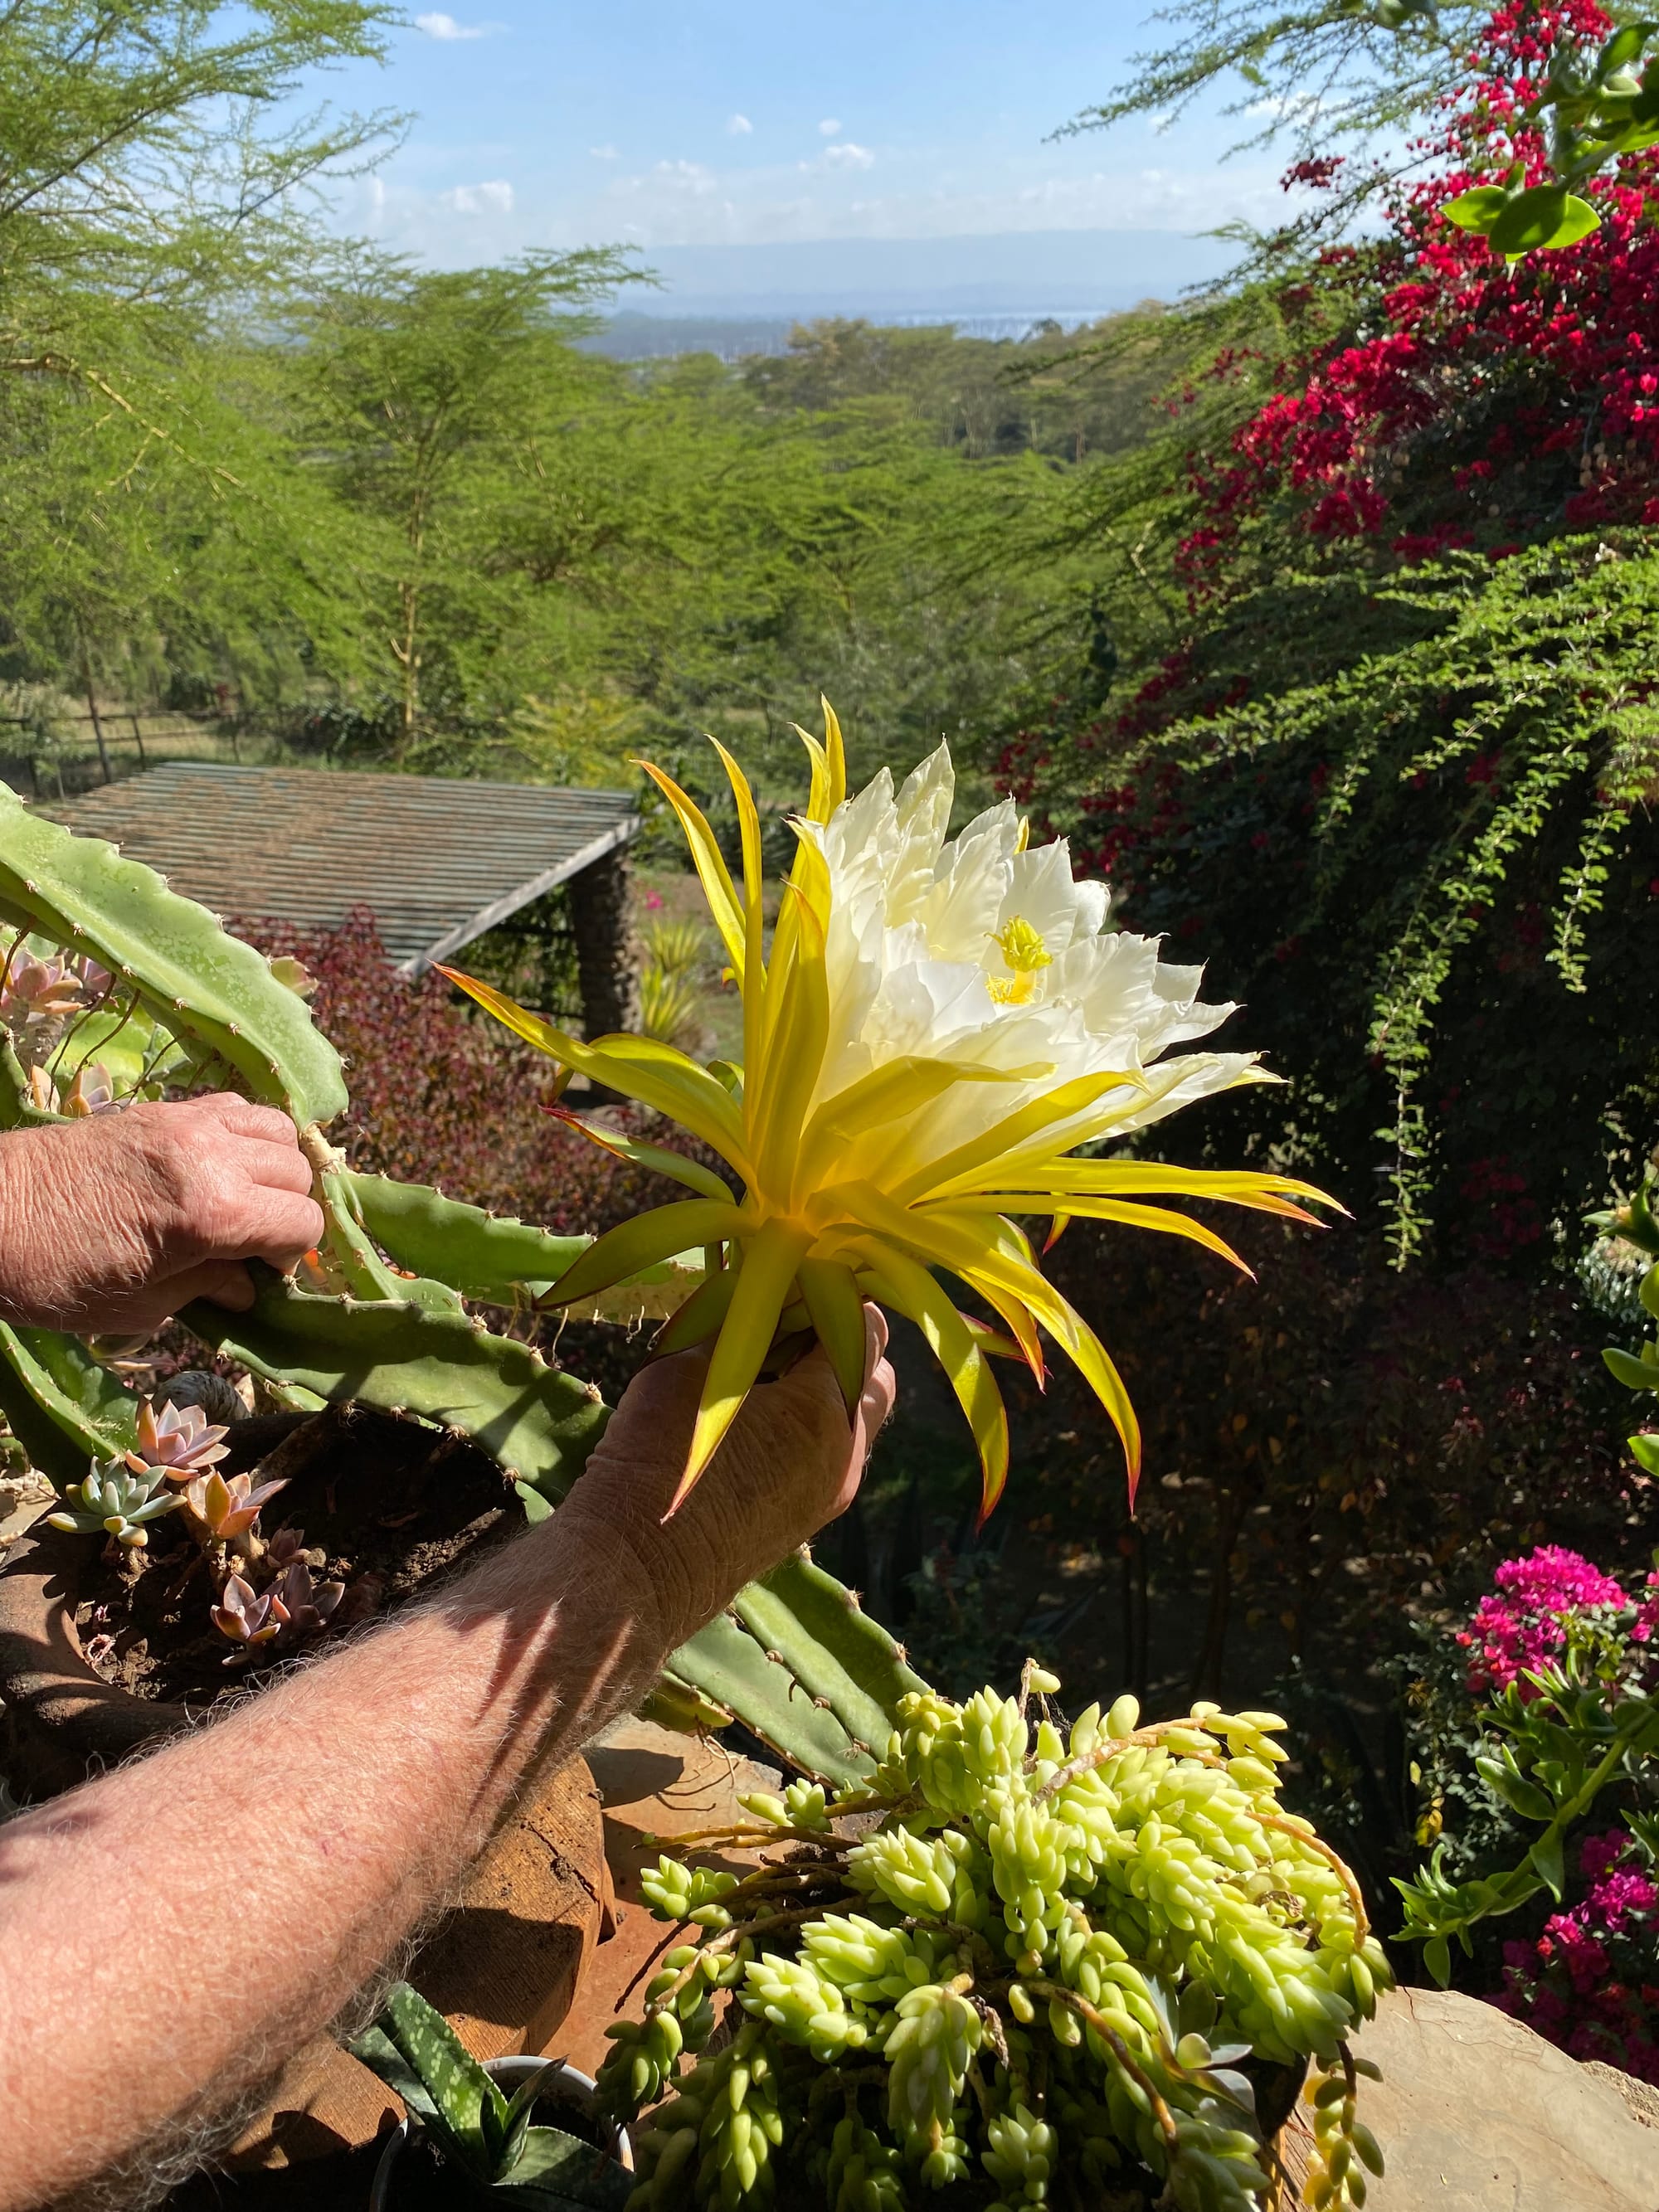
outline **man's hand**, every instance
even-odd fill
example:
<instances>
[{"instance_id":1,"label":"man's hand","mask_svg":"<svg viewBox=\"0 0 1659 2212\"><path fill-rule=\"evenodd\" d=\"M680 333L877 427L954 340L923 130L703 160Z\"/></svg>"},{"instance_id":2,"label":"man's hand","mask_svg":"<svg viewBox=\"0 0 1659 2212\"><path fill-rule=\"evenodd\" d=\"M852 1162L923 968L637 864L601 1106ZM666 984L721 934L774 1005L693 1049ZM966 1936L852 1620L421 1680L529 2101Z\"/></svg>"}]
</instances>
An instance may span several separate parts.
<instances>
[{"instance_id":1,"label":"man's hand","mask_svg":"<svg viewBox=\"0 0 1659 2212\"><path fill-rule=\"evenodd\" d=\"M589 1547L615 1605L625 1601L618 1576L625 1560L640 1569L637 1586L625 1593L642 1615L643 1632L672 1650L720 1612L743 1585L769 1570L851 1504L873 1441L893 1409L896 1380L884 1356L888 1331L880 1310L866 1306L866 1385L851 1423L829 1358L818 1346L779 1379L753 1389L705 1473L676 1513L664 1521L685 1463L708 1362L707 1351L682 1353L647 1366L630 1383L582 1475L556 1517L565 1547Z\"/></svg>"},{"instance_id":2,"label":"man's hand","mask_svg":"<svg viewBox=\"0 0 1659 2212\"><path fill-rule=\"evenodd\" d=\"M147 1103L57 1127L21 1130L0 1136L0 1319L88 1334L149 1332L194 1297L245 1310L254 1295L244 1261L255 1256L287 1273L324 1233L322 1212L310 1195L312 1176L291 1121L280 1112L222 1092L178 1103Z\"/></svg>"},{"instance_id":3,"label":"man's hand","mask_svg":"<svg viewBox=\"0 0 1659 2212\"><path fill-rule=\"evenodd\" d=\"M457 1881L541 1758L562 1760L650 1686L672 1650L850 1499L894 1390L879 1316L869 1315L866 1386L853 1424L821 1351L753 1393L698 1486L669 1522L661 1522L684 1463L707 1356L665 1359L635 1379L568 1500L542 1525L495 1551L431 1599L236 1704L228 1716L52 1803L0 1825L0 2050L6 2055L5 2122L0 2128L0 2212L55 2203L100 2171L112 2179L98 2202L151 2203L144 2185L258 2078L258 2070L313 2038ZM225 1935L224 1868L234 1864L239 1923L261 1930L258 1974ZM283 1819L249 1823L244 1811L250 1774ZM167 1869L132 1912L134 1869Z\"/></svg>"}]
</instances>

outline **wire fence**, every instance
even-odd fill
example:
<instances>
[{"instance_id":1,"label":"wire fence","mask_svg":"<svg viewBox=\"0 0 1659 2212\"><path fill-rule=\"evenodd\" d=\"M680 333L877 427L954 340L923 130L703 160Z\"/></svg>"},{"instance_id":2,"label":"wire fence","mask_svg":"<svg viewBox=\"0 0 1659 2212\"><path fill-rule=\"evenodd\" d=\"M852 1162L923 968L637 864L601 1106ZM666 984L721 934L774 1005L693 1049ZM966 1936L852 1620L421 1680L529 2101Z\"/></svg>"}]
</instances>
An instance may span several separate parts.
<instances>
[{"instance_id":1,"label":"wire fence","mask_svg":"<svg viewBox=\"0 0 1659 2212\"><path fill-rule=\"evenodd\" d=\"M48 715L0 712L0 779L29 799L64 799L173 760L205 760L260 765L281 741L242 712L161 708L149 710L100 702L95 710L52 708Z\"/></svg>"}]
</instances>

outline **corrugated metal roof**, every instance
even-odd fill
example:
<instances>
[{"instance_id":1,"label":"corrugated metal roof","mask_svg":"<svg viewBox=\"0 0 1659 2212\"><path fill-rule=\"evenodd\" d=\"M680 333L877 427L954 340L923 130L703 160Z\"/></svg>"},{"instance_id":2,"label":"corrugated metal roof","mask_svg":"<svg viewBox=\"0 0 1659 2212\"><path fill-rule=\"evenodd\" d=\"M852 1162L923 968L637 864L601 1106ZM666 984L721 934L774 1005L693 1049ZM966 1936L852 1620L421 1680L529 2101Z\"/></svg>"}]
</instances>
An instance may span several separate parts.
<instances>
[{"instance_id":1,"label":"corrugated metal roof","mask_svg":"<svg viewBox=\"0 0 1659 2212\"><path fill-rule=\"evenodd\" d=\"M285 921L307 930L338 924L354 906L369 907L392 960L410 975L441 959L636 835L641 823L629 795L612 792L523 786L436 777L173 763L40 810L79 832L106 838L218 914Z\"/></svg>"}]
</instances>

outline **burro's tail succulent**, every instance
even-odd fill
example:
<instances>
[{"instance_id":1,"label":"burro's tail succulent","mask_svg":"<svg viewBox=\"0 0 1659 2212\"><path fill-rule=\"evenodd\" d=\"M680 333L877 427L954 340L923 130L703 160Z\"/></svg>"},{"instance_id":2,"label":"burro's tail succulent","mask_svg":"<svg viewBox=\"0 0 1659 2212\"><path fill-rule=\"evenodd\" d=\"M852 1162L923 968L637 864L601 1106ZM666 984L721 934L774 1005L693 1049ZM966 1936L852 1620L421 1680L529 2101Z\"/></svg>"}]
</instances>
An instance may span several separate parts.
<instances>
[{"instance_id":1,"label":"burro's tail succulent","mask_svg":"<svg viewBox=\"0 0 1659 2212\"><path fill-rule=\"evenodd\" d=\"M520 1310L552 1293L590 1241L560 1237L455 1202L427 1188L352 1174L324 1133L349 1103L338 1056L313 1024L291 963L270 963L148 868L34 815L0 787L0 1128L52 1122L74 1098L105 1111L167 1091L232 1087L291 1115L311 1159L328 1228L307 1289L264 1272L252 1311L240 1316L204 1304L185 1316L193 1330L301 1407L348 1398L465 1433L496 1457L533 1517L556 1507L602 1432L608 1412L595 1391L482 1321L477 1306ZM898 1698L918 1683L896 1644L835 1581L804 1559L787 1561L677 1654L651 1707L662 1718L700 1729L738 1717L793 1765L831 1783L871 1771ZM149 1523L194 1496L226 1531L252 1500L214 1487L223 1433L196 1408L146 1408L78 1338L0 1324L0 1413L63 1498L56 1525L142 1547ZM631 1323L673 1313L702 1280L701 1255L667 1252L565 1309ZM287 1600L274 1584L271 1606L222 1601L222 1632L240 1644L261 1638ZM323 1618L295 1586L289 1595Z\"/></svg>"}]
</instances>

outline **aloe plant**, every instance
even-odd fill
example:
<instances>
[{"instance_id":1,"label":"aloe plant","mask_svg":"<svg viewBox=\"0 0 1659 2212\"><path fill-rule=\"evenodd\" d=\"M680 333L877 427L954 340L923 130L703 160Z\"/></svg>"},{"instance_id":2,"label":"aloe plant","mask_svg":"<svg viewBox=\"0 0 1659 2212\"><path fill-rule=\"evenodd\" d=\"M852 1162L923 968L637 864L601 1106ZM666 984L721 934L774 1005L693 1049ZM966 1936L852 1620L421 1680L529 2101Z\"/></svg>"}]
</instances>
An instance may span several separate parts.
<instances>
[{"instance_id":1,"label":"aloe plant","mask_svg":"<svg viewBox=\"0 0 1659 2212\"><path fill-rule=\"evenodd\" d=\"M609 1412L592 1387L548 1366L531 1346L487 1328L471 1307L527 1308L562 1278L590 1240L562 1237L449 1200L429 1188L353 1174L323 1133L349 1103L338 1055L313 1024L292 963L269 961L143 866L35 816L0 786L0 1128L63 1119L41 1099L68 1097L84 1067L95 1063L118 1101L171 1086L231 1085L292 1115L313 1167L327 1230L306 1288L258 1267L255 1305L243 1315L202 1304L185 1316L198 1337L240 1361L297 1407L351 1399L463 1431L498 1460L532 1519L556 1507L602 1433ZM823 1780L843 1784L874 1767L899 1697L921 1686L893 1641L830 1576L796 1559L741 1594L732 1609L677 1652L649 1709L659 1718L698 1729L738 1718L787 1762ZM143 1523L121 1513L97 1515L81 1489L89 1473L178 1458L173 1477L205 1477L219 1437L177 1415L141 1437L139 1403L75 1336L0 1325L0 1413L33 1462L58 1486L72 1527L105 1529L113 1516L138 1540ZM701 1263L688 1256L661 1261L572 1313L625 1322L667 1316L698 1285ZM243 1642L241 1614L222 1631Z\"/></svg>"},{"instance_id":2,"label":"aloe plant","mask_svg":"<svg viewBox=\"0 0 1659 2212\"><path fill-rule=\"evenodd\" d=\"M526 2079L509 2098L459 2041L447 2021L408 1984L395 1985L375 2023L350 2045L353 2054L396 2092L464 2191L555 2212L620 2212L633 2189L633 2179L618 2160L558 2128L533 2123L535 2106L562 2065L556 2059Z\"/></svg>"}]
</instances>

